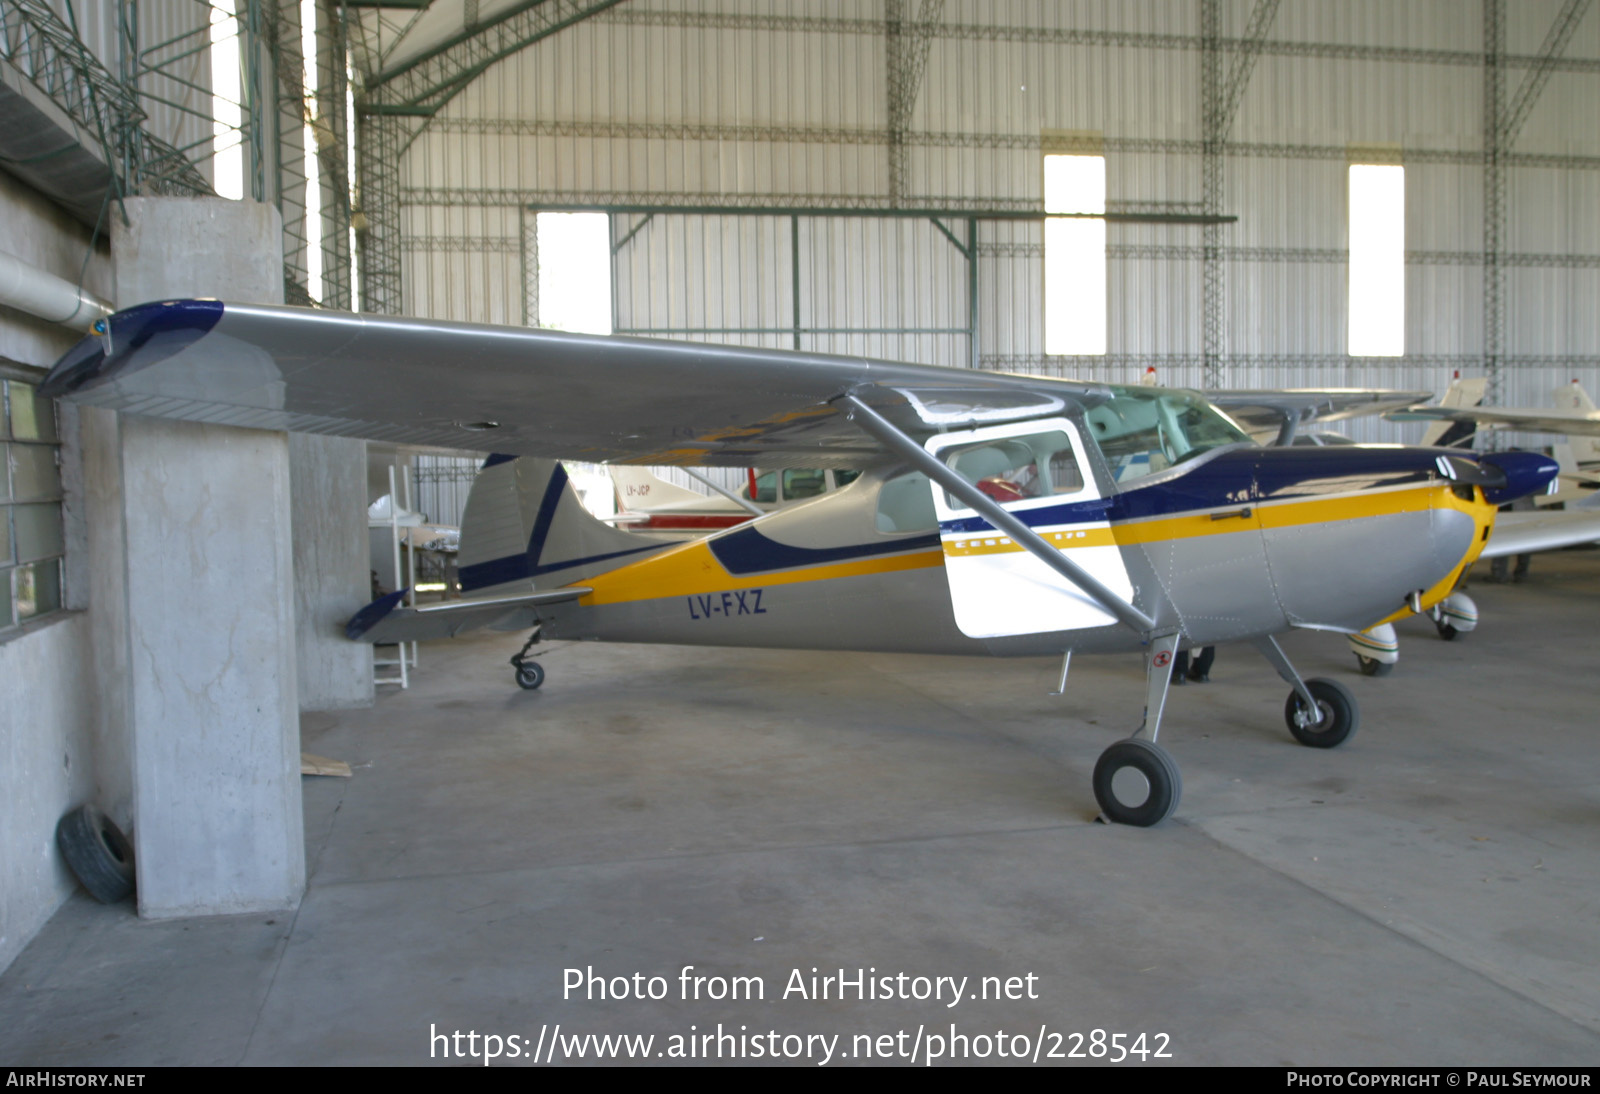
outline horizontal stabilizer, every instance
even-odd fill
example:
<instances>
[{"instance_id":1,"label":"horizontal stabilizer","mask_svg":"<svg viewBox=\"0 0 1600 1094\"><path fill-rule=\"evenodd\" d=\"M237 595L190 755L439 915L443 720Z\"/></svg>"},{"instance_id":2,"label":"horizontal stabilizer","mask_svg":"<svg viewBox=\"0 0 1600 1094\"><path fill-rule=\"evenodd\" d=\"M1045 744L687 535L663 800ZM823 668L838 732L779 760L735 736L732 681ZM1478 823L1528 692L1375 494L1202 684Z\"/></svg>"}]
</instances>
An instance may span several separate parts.
<instances>
[{"instance_id":1,"label":"horizontal stabilizer","mask_svg":"<svg viewBox=\"0 0 1600 1094\"><path fill-rule=\"evenodd\" d=\"M537 606L575 600L592 592L589 587L574 586L523 595L443 602L414 608L400 606L405 590L379 598L364 608L346 624L345 632L348 639L377 644L427 640L449 637L479 629L524 630L535 624Z\"/></svg>"}]
</instances>

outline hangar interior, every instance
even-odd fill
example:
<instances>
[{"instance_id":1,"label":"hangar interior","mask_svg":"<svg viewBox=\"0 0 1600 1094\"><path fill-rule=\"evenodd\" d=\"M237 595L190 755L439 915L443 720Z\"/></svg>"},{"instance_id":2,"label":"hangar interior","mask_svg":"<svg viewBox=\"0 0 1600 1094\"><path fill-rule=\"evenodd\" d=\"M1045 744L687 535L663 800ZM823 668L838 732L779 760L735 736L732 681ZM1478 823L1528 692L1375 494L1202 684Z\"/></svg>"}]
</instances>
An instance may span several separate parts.
<instances>
[{"instance_id":1,"label":"hangar interior","mask_svg":"<svg viewBox=\"0 0 1600 1094\"><path fill-rule=\"evenodd\" d=\"M1261 661L1225 650L1216 688L1183 693L1190 807L1155 832L1095 827L1084 773L1140 700L1137 665L1084 665L1057 700L1054 665L726 650L560 647L540 694L510 688L507 636L429 645L413 688L375 693L371 653L338 630L368 599L369 458L361 441L149 419L35 397L44 372L107 310L182 296L764 347L1100 381L1206 388L1371 387L1443 392L1455 376L1487 378L1489 404L1541 407L1570 380L1600 391L1600 19L1587 0L713 0L6 0L0 11L0 681L0 1057L30 1063L424 1062L431 1025L535 1034L542 1022L597 1032L723 1024L873 1034L970 1012L775 998L791 967L1011 975L1048 970L1044 996L986 1004L1012 1027L1177 1032L1177 1063L1592 1061L1600 1040L1595 947L1592 620L1600 563L1582 551L1536 561L1530 582L1483 595L1489 628L1454 646L1406 630L1408 663L1364 692L1368 730L1352 750L1311 757L1261 745L1282 693ZM89 902L55 849L57 820L90 801L131 834L139 858L138 914ZM595 999L562 996L566 968L671 973L764 976L766 1002ZM351 781L301 780L300 751L351 758ZM1353 422L1357 440L1414 443L1414 425ZM1299 656L1352 671L1326 636L1298 635Z\"/></svg>"}]
</instances>

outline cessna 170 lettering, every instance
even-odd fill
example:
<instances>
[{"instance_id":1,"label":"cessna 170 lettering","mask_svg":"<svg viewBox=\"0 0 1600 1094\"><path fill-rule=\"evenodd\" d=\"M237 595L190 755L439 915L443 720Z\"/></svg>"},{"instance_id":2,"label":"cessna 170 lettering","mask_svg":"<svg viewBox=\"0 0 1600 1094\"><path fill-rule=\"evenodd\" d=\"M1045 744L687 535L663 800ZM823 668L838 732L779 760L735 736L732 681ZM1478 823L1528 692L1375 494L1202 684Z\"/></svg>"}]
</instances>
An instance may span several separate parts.
<instances>
[{"instance_id":1,"label":"cessna 170 lettering","mask_svg":"<svg viewBox=\"0 0 1600 1094\"><path fill-rule=\"evenodd\" d=\"M1102 753L1093 775L1094 793L1109 820L1151 826L1171 815L1182 789L1177 765L1157 741L1176 651L1226 641L1250 641L1290 686L1284 720L1297 741L1319 749L1341 744L1358 728L1357 702L1338 681L1300 678L1273 636L1297 627L1351 632L1428 607L1447 595L1487 541L1498 502L1545 486L1556 466L1544 456L1365 446L1263 448L1197 394L731 346L708 346L203 301L143 304L111 316L52 370L44 393L133 413L470 449L492 448L464 520L460 578L474 599L409 610L384 597L352 619L346 633L372 642L441 636L480 626L534 629L515 663L523 687L542 683L543 670L525 654L538 638L1061 657L1063 687L1073 652L1139 652L1147 667L1147 699L1141 728ZM604 525L581 509L556 458L649 465L844 468L862 472L846 487L690 543L662 543Z\"/></svg>"}]
</instances>

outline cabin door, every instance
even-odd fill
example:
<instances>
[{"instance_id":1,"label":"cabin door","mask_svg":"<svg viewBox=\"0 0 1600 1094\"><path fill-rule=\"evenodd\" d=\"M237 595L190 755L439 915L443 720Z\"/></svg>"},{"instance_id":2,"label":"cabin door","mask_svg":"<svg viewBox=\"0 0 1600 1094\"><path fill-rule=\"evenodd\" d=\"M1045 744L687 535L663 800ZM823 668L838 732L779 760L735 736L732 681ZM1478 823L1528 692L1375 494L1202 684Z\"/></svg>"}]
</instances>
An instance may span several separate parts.
<instances>
[{"instance_id":1,"label":"cabin door","mask_svg":"<svg viewBox=\"0 0 1600 1094\"><path fill-rule=\"evenodd\" d=\"M1107 515L1107 503L1095 486L1080 433L1071 420L1055 418L941 434L925 442L927 450L1125 600L1132 600L1132 586ZM938 485L932 484L950 593L958 626L969 637L982 638L1098 627L1117 621L1092 599Z\"/></svg>"}]
</instances>

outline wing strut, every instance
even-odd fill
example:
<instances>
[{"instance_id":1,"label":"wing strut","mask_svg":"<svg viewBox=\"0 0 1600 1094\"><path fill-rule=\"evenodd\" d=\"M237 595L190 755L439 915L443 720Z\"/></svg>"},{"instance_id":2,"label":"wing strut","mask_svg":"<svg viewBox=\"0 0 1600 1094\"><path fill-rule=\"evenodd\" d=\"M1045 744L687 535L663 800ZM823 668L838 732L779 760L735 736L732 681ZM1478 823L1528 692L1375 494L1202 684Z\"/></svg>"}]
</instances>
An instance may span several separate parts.
<instances>
[{"instance_id":1,"label":"wing strut","mask_svg":"<svg viewBox=\"0 0 1600 1094\"><path fill-rule=\"evenodd\" d=\"M680 468L688 475L752 513L757 517L763 516L767 513L751 499L743 498L722 486L692 467Z\"/></svg>"},{"instance_id":2,"label":"wing strut","mask_svg":"<svg viewBox=\"0 0 1600 1094\"><path fill-rule=\"evenodd\" d=\"M877 440L906 460L1067 580L1125 625L1145 636L1156 627L1155 621L1133 605L1122 599L950 468L852 394L847 393L834 401L845 406L845 416Z\"/></svg>"}]
</instances>

